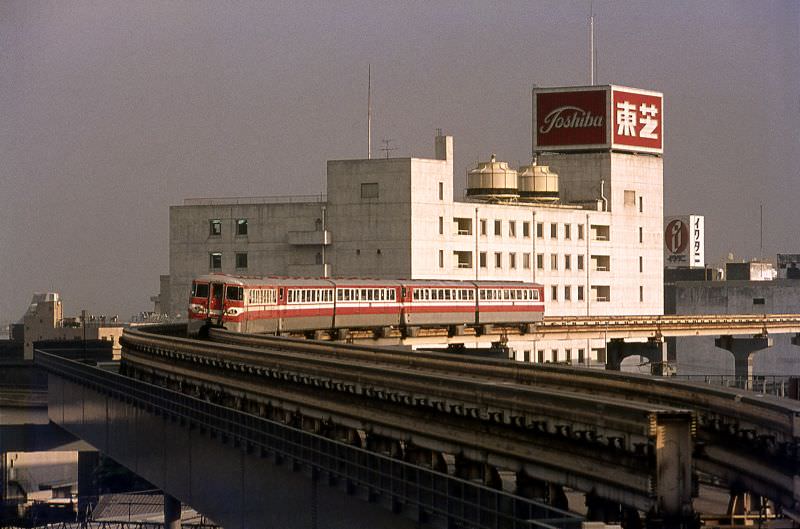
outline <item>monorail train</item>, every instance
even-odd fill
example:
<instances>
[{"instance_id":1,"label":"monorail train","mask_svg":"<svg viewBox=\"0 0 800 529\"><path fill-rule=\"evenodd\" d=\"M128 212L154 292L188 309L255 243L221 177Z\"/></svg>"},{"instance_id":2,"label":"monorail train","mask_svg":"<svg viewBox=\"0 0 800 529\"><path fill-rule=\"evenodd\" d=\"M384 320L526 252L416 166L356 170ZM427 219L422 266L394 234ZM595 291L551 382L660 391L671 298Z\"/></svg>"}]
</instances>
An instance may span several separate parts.
<instances>
[{"instance_id":1,"label":"monorail train","mask_svg":"<svg viewBox=\"0 0 800 529\"><path fill-rule=\"evenodd\" d=\"M519 325L539 321L544 317L543 285L517 282L351 279L273 278L212 274L199 277L192 282L188 313L190 334L197 334L206 325L219 325L233 331L253 333L392 327L402 328L459 325L478 325L500 323Z\"/></svg>"}]
</instances>

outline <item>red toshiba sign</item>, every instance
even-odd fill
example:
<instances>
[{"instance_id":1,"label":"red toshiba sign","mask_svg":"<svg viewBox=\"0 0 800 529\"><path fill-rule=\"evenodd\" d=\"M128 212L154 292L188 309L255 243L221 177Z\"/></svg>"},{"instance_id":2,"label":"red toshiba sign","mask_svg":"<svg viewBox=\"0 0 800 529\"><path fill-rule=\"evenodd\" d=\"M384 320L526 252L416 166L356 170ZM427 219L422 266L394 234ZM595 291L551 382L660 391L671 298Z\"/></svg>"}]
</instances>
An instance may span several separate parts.
<instances>
[{"instance_id":1,"label":"red toshiba sign","mask_svg":"<svg viewBox=\"0 0 800 529\"><path fill-rule=\"evenodd\" d=\"M566 92L548 92L537 94L536 101L536 134L538 145L550 147L561 146L601 146L607 144L607 115L606 111L607 101L606 90L601 90Z\"/></svg>"},{"instance_id":2,"label":"red toshiba sign","mask_svg":"<svg viewBox=\"0 0 800 529\"><path fill-rule=\"evenodd\" d=\"M533 92L534 101L533 146L535 152L555 151L617 150L656 153L663 153L663 96L658 92L608 85L585 87L535 88Z\"/></svg>"}]
</instances>

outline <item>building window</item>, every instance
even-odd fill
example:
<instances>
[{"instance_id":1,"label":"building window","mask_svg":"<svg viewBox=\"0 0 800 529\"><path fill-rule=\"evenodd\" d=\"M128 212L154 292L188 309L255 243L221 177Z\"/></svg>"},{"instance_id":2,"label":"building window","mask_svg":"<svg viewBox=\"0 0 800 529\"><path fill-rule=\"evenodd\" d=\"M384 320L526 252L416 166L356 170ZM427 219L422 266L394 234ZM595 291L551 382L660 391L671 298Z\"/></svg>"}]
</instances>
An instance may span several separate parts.
<instances>
[{"instance_id":1,"label":"building window","mask_svg":"<svg viewBox=\"0 0 800 529\"><path fill-rule=\"evenodd\" d=\"M444 218L440 216L439 218L438 216L439 228L439 234L442 235L443 235L444 231Z\"/></svg>"},{"instance_id":2,"label":"building window","mask_svg":"<svg viewBox=\"0 0 800 529\"><path fill-rule=\"evenodd\" d=\"M610 271L610 256L604 255L592 255L591 258L593 266L593 271L600 271L605 272Z\"/></svg>"},{"instance_id":3,"label":"building window","mask_svg":"<svg viewBox=\"0 0 800 529\"><path fill-rule=\"evenodd\" d=\"M643 198L640 194L639 199L639 212L642 213L643 213Z\"/></svg>"},{"instance_id":4,"label":"building window","mask_svg":"<svg viewBox=\"0 0 800 529\"><path fill-rule=\"evenodd\" d=\"M458 235L472 235L472 218L453 218L455 225L456 223L457 231Z\"/></svg>"},{"instance_id":5,"label":"building window","mask_svg":"<svg viewBox=\"0 0 800 529\"><path fill-rule=\"evenodd\" d=\"M514 221L509 221L509 236L513 238L516 237L516 222Z\"/></svg>"},{"instance_id":6,"label":"building window","mask_svg":"<svg viewBox=\"0 0 800 529\"><path fill-rule=\"evenodd\" d=\"M565 360L567 363L571 363L572 362L572 358L571 349L565 349Z\"/></svg>"},{"instance_id":7,"label":"building window","mask_svg":"<svg viewBox=\"0 0 800 529\"><path fill-rule=\"evenodd\" d=\"M502 221L500 220L495 220L494 223L494 235L497 236L501 236L502 234Z\"/></svg>"},{"instance_id":8,"label":"building window","mask_svg":"<svg viewBox=\"0 0 800 529\"><path fill-rule=\"evenodd\" d=\"M222 229L222 221L218 219L213 219L209 221L210 231L210 236L220 236Z\"/></svg>"},{"instance_id":9,"label":"building window","mask_svg":"<svg viewBox=\"0 0 800 529\"><path fill-rule=\"evenodd\" d=\"M536 255L537 269L542 270L544 269L544 254L538 254Z\"/></svg>"},{"instance_id":10,"label":"building window","mask_svg":"<svg viewBox=\"0 0 800 529\"><path fill-rule=\"evenodd\" d=\"M544 237L543 232L544 228L543 227L543 222L542 224L541 222L536 224L536 234L537 238L542 238Z\"/></svg>"},{"instance_id":11,"label":"building window","mask_svg":"<svg viewBox=\"0 0 800 529\"><path fill-rule=\"evenodd\" d=\"M527 222L523 222L522 227L523 225L523 237L525 238L529 238L530 236L530 222L525 221Z\"/></svg>"},{"instance_id":12,"label":"building window","mask_svg":"<svg viewBox=\"0 0 800 529\"><path fill-rule=\"evenodd\" d=\"M552 239L556 239L558 235L558 227L557 223L551 223L550 226L550 238Z\"/></svg>"},{"instance_id":13,"label":"building window","mask_svg":"<svg viewBox=\"0 0 800 529\"><path fill-rule=\"evenodd\" d=\"M453 253L457 264L457 268L462 269L472 268L472 252L466 251L454 251Z\"/></svg>"},{"instance_id":14,"label":"building window","mask_svg":"<svg viewBox=\"0 0 800 529\"><path fill-rule=\"evenodd\" d=\"M762 298L753 298L753 304L756 305L765 305L765 298L761 297Z\"/></svg>"},{"instance_id":15,"label":"building window","mask_svg":"<svg viewBox=\"0 0 800 529\"><path fill-rule=\"evenodd\" d=\"M485 252L480 252L479 257L479 264L480 268L487 268L487 253Z\"/></svg>"},{"instance_id":16,"label":"building window","mask_svg":"<svg viewBox=\"0 0 800 529\"><path fill-rule=\"evenodd\" d=\"M210 259L209 260L209 268L212 270L220 270L222 267L222 252L213 252L209 254Z\"/></svg>"},{"instance_id":17,"label":"building window","mask_svg":"<svg viewBox=\"0 0 800 529\"><path fill-rule=\"evenodd\" d=\"M607 225L591 225L593 240L600 241L610 241L610 227Z\"/></svg>"},{"instance_id":18,"label":"building window","mask_svg":"<svg viewBox=\"0 0 800 529\"><path fill-rule=\"evenodd\" d=\"M644 292L643 286L639 286L639 294L640 302L643 302L644 300L644 296L643 292Z\"/></svg>"},{"instance_id":19,"label":"building window","mask_svg":"<svg viewBox=\"0 0 800 529\"><path fill-rule=\"evenodd\" d=\"M375 199L379 198L379 183L361 183L361 199Z\"/></svg>"},{"instance_id":20,"label":"building window","mask_svg":"<svg viewBox=\"0 0 800 529\"><path fill-rule=\"evenodd\" d=\"M584 299L584 287L582 286L578 286L577 289L577 300L579 301L583 301Z\"/></svg>"},{"instance_id":21,"label":"building window","mask_svg":"<svg viewBox=\"0 0 800 529\"><path fill-rule=\"evenodd\" d=\"M595 285L591 286L592 294L592 299L597 302L610 302L610 286L601 286Z\"/></svg>"},{"instance_id":22,"label":"building window","mask_svg":"<svg viewBox=\"0 0 800 529\"><path fill-rule=\"evenodd\" d=\"M558 297L558 286L556 285L552 285L551 288L551 301L557 301Z\"/></svg>"},{"instance_id":23,"label":"building window","mask_svg":"<svg viewBox=\"0 0 800 529\"><path fill-rule=\"evenodd\" d=\"M248 253L235 253L235 265L237 269L248 269Z\"/></svg>"},{"instance_id":24,"label":"building window","mask_svg":"<svg viewBox=\"0 0 800 529\"><path fill-rule=\"evenodd\" d=\"M639 256L639 272L642 273L643 273L643 256Z\"/></svg>"},{"instance_id":25,"label":"building window","mask_svg":"<svg viewBox=\"0 0 800 529\"><path fill-rule=\"evenodd\" d=\"M639 243L643 243L643 228L641 227L639 227Z\"/></svg>"},{"instance_id":26,"label":"building window","mask_svg":"<svg viewBox=\"0 0 800 529\"><path fill-rule=\"evenodd\" d=\"M624 207L635 207L636 203L635 190L624 190Z\"/></svg>"},{"instance_id":27,"label":"building window","mask_svg":"<svg viewBox=\"0 0 800 529\"><path fill-rule=\"evenodd\" d=\"M582 255L578 255L577 258L577 269L579 270L583 270L584 268L584 256Z\"/></svg>"},{"instance_id":28,"label":"building window","mask_svg":"<svg viewBox=\"0 0 800 529\"><path fill-rule=\"evenodd\" d=\"M571 270L571 255L568 254L564 256L564 269L567 270Z\"/></svg>"},{"instance_id":29,"label":"building window","mask_svg":"<svg viewBox=\"0 0 800 529\"><path fill-rule=\"evenodd\" d=\"M582 349L578 349L578 359L577 359L579 364L584 364L585 362L585 350L581 348Z\"/></svg>"},{"instance_id":30,"label":"building window","mask_svg":"<svg viewBox=\"0 0 800 529\"><path fill-rule=\"evenodd\" d=\"M444 193L443 182L438 182L438 197L441 202L444 198Z\"/></svg>"},{"instance_id":31,"label":"building window","mask_svg":"<svg viewBox=\"0 0 800 529\"><path fill-rule=\"evenodd\" d=\"M569 224L564 224L564 238L568 240L571 239L571 225Z\"/></svg>"},{"instance_id":32,"label":"building window","mask_svg":"<svg viewBox=\"0 0 800 529\"><path fill-rule=\"evenodd\" d=\"M500 252L495 252L495 268L502 268L502 253Z\"/></svg>"},{"instance_id":33,"label":"building window","mask_svg":"<svg viewBox=\"0 0 800 529\"><path fill-rule=\"evenodd\" d=\"M551 254L551 270L558 270L558 255L556 254Z\"/></svg>"},{"instance_id":34,"label":"building window","mask_svg":"<svg viewBox=\"0 0 800 529\"><path fill-rule=\"evenodd\" d=\"M485 219L480 219L480 235L482 236L486 236L487 234L487 220Z\"/></svg>"},{"instance_id":35,"label":"building window","mask_svg":"<svg viewBox=\"0 0 800 529\"><path fill-rule=\"evenodd\" d=\"M556 363L558 360L558 350L556 349L552 349L551 352L551 361L552 363Z\"/></svg>"},{"instance_id":36,"label":"building window","mask_svg":"<svg viewBox=\"0 0 800 529\"><path fill-rule=\"evenodd\" d=\"M564 286L564 295L563 299L566 301L570 301L571 299L571 286Z\"/></svg>"},{"instance_id":37,"label":"building window","mask_svg":"<svg viewBox=\"0 0 800 529\"><path fill-rule=\"evenodd\" d=\"M544 363L544 350L537 350L537 359L538 363Z\"/></svg>"},{"instance_id":38,"label":"building window","mask_svg":"<svg viewBox=\"0 0 800 529\"><path fill-rule=\"evenodd\" d=\"M236 232L237 236L244 236L248 235L248 223L247 219L238 219L237 222L237 230Z\"/></svg>"},{"instance_id":39,"label":"building window","mask_svg":"<svg viewBox=\"0 0 800 529\"><path fill-rule=\"evenodd\" d=\"M438 264L439 268L444 268L444 252L443 250L439 250L438 253Z\"/></svg>"},{"instance_id":40,"label":"building window","mask_svg":"<svg viewBox=\"0 0 800 529\"><path fill-rule=\"evenodd\" d=\"M584 239L584 225L582 224L578 224L577 227L577 237L580 241Z\"/></svg>"},{"instance_id":41,"label":"building window","mask_svg":"<svg viewBox=\"0 0 800 529\"><path fill-rule=\"evenodd\" d=\"M516 269L516 253L509 253L509 265L510 269Z\"/></svg>"},{"instance_id":42,"label":"building window","mask_svg":"<svg viewBox=\"0 0 800 529\"><path fill-rule=\"evenodd\" d=\"M523 269L530 269L531 265L531 254L529 253L523 253Z\"/></svg>"}]
</instances>

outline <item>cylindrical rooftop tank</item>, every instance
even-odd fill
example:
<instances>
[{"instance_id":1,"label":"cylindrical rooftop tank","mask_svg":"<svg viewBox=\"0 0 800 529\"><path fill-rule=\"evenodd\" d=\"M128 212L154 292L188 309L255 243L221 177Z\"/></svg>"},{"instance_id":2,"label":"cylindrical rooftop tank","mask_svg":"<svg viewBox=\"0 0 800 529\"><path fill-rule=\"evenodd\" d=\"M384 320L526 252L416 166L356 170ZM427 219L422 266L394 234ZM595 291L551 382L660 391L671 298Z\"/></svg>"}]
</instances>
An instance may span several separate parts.
<instances>
[{"instance_id":1,"label":"cylindrical rooftop tank","mask_svg":"<svg viewBox=\"0 0 800 529\"><path fill-rule=\"evenodd\" d=\"M496 156L492 154L490 162L479 162L477 167L467 172L467 196L475 198L488 199L513 199L519 196L517 185L517 172L509 167L507 162L496 162Z\"/></svg>"},{"instance_id":2,"label":"cylindrical rooftop tank","mask_svg":"<svg viewBox=\"0 0 800 529\"><path fill-rule=\"evenodd\" d=\"M518 177L519 181L519 192L521 200L532 201L556 201L559 197L559 191L558 174L552 171L546 166L531 164L520 168Z\"/></svg>"}]
</instances>

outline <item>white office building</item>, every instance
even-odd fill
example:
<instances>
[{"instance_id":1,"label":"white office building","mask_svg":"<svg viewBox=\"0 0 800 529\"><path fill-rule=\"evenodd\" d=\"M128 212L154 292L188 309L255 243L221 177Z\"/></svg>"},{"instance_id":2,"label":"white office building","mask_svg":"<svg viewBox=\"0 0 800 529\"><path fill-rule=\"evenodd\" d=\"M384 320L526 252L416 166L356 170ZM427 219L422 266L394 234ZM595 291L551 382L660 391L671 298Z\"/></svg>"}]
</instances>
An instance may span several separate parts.
<instances>
[{"instance_id":1,"label":"white office building","mask_svg":"<svg viewBox=\"0 0 800 529\"><path fill-rule=\"evenodd\" d=\"M466 175L453 175L453 137L437 134L433 158L346 159L327 162L327 195L309 197L232 199L192 199L170 209L170 274L162 281L161 304L173 313L185 311L191 279L213 271L261 275L532 281L545 285L546 316L663 314L663 161L659 153L624 152L609 148L577 151L539 151L537 165L514 169L494 159L481 164ZM604 344L585 341L514 344L517 358L533 361L603 361ZM454 179L467 177L467 196L454 201Z\"/></svg>"}]
</instances>

